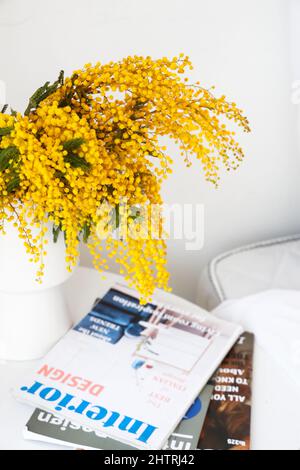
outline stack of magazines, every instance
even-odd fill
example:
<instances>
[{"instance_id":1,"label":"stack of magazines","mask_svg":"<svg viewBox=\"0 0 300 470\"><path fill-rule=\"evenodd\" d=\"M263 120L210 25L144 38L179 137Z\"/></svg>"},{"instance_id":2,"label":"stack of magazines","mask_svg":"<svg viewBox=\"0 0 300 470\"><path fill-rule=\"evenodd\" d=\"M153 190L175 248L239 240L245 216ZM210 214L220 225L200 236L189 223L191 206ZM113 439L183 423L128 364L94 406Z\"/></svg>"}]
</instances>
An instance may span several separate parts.
<instances>
[{"instance_id":1,"label":"stack of magazines","mask_svg":"<svg viewBox=\"0 0 300 470\"><path fill-rule=\"evenodd\" d=\"M96 300L90 312L54 346L38 365L33 373L22 382L14 391L16 398L31 405L34 411L24 429L24 438L62 444L74 448L112 450L162 449L183 450L205 449L244 450L250 449L250 424L253 335L244 332L240 326L223 321L199 308L198 312L189 313L173 306L155 302L141 305L135 292L121 285L115 285L102 298Z\"/></svg>"}]
</instances>

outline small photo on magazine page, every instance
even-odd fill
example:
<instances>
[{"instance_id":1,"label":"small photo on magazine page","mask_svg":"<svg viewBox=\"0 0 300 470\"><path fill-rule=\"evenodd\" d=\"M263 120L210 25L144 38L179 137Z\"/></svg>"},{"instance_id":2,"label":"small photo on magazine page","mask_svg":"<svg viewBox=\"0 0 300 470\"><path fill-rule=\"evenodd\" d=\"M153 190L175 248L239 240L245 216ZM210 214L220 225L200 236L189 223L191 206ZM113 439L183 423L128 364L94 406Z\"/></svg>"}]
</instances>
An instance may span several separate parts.
<instances>
[{"instance_id":1,"label":"small photo on magazine page","mask_svg":"<svg viewBox=\"0 0 300 470\"><path fill-rule=\"evenodd\" d=\"M177 312L168 308L158 308L154 312L148 322L143 321L139 324L145 328L141 333L143 341L136 350L136 355L148 359L171 365L185 371L190 371L209 346L213 338L218 335L218 331L207 324L203 324L194 316L190 314Z\"/></svg>"}]
</instances>

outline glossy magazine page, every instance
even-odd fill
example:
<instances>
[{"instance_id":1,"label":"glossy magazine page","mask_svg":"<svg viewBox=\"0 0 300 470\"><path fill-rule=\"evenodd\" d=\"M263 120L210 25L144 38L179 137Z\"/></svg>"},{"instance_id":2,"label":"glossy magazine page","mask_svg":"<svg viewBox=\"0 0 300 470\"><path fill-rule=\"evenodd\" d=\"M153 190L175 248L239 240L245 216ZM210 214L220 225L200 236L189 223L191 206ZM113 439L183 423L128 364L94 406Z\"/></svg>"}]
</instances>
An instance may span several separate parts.
<instances>
[{"instance_id":1,"label":"glossy magazine page","mask_svg":"<svg viewBox=\"0 0 300 470\"><path fill-rule=\"evenodd\" d=\"M79 425L61 417L58 417L44 410L36 409L29 420L23 432L24 438L28 439L44 441L63 445L74 448L110 450L138 450L134 447L113 439L100 432L83 425ZM213 389L213 385L206 385L199 396L190 408L176 429L170 436L164 449L179 450L191 450L196 449L200 434L207 411Z\"/></svg>"},{"instance_id":2,"label":"glossy magazine page","mask_svg":"<svg viewBox=\"0 0 300 470\"><path fill-rule=\"evenodd\" d=\"M198 449L237 450L250 450L251 399L252 374L253 364L254 334L246 332L242 335L226 357L211 382L214 386L211 402L207 413L198 444Z\"/></svg>"},{"instance_id":3,"label":"glossy magazine page","mask_svg":"<svg viewBox=\"0 0 300 470\"><path fill-rule=\"evenodd\" d=\"M107 293L78 324L62 338L40 363L32 375L24 379L14 391L17 398L76 423L83 424L121 442L143 449L161 449L166 443L168 438L242 332L241 327L219 319L199 308L198 313L191 313L157 302L141 306L135 292L119 286L110 289Z\"/></svg>"}]
</instances>

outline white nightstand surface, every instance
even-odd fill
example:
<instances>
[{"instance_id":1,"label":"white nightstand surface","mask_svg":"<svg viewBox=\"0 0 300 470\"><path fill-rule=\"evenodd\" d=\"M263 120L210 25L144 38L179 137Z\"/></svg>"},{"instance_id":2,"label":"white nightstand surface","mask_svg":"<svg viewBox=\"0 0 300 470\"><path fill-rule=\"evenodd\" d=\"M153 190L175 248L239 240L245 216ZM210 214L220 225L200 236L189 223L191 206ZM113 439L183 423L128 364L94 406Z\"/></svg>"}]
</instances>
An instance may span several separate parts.
<instances>
[{"instance_id":1,"label":"white nightstand surface","mask_svg":"<svg viewBox=\"0 0 300 470\"><path fill-rule=\"evenodd\" d=\"M300 411L298 406L299 392L289 379L273 362L262 349L256 346L254 360L252 423L251 439L253 449L300 449ZM12 396L10 391L14 384L20 382L23 376L33 368L34 362L1 362L0 367L0 449L64 449L64 447L22 439L22 430L33 411L31 407L17 402ZM111 285L117 282L122 282L122 277L106 272L104 281L95 270L80 267L69 281L65 285L66 294L74 322L78 321L90 308L96 297L101 297ZM178 305L191 311L200 308L174 295L159 291L156 296L164 302Z\"/></svg>"}]
</instances>

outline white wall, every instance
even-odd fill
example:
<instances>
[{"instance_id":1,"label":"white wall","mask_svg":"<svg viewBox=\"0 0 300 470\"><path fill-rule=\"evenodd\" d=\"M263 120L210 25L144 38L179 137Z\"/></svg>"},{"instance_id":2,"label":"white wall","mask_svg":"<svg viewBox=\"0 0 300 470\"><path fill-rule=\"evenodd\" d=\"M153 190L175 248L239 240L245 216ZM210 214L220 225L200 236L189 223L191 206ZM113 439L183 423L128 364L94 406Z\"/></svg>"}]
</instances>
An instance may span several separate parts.
<instances>
[{"instance_id":1,"label":"white wall","mask_svg":"<svg viewBox=\"0 0 300 470\"><path fill-rule=\"evenodd\" d=\"M182 51L189 54L195 65L193 76L207 86L214 85L244 108L252 124L253 134L242 137L247 157L241 169L235 174L225 175L218 191L204 182L197 163L190 169L185 169L174 147L170 148L177 161L172 175L163 189L167 202L199 202L205 204L205 245L203 250L196 252L185 252L183 242L169 242L169 262L174 290L191 299L195 298L196 281L200 269L213 255L240 244L300 230L299 203L299 157L296 152L294 130L294 110L290 100L291 88L288 59L287 0L58 0L0 0L0 78L7 83L8 100L14 108L23 109L30 92L45 81L55 79L58 71L63 67L67 73L89 61L117 59L130 54L163 55L172 56ZM84 251L82 262L87 264L89 260Z\"/></svg>"}]
</instances>

